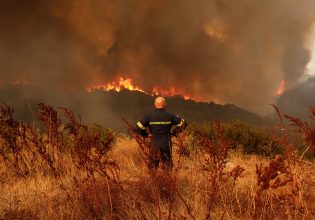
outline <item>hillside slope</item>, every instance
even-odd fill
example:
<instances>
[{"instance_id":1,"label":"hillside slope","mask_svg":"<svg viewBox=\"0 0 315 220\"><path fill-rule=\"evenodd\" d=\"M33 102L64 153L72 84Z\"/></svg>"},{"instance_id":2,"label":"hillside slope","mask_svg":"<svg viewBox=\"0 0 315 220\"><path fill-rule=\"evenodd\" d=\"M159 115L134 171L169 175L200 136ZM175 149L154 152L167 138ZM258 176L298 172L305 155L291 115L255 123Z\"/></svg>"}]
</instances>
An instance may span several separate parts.
<instances>
[{"instance_id":1,"label":"hillside slope","mask_svg":"<svg viewBox=\"0 0 315 220\"><path fill-rule=\"evenodd\" d=\"M140 119L147 113L153 110L153 97L143 93L135 91L123 90L120 92L111 91L107 92L99 90L91 92L72 90L74 91L68 91L36 87L31 85L8 85L0 87L0 102L4 102L14 107L17 118L31 122L38 103L43 102L52 105L56 108L60 106L69 108L81 115L84 122L89 123L98 123L104 126L120 130L122 129L123 125L121 117L133 122ZM256 114L240 108L232 104L219 105L213 102L208 103L202 102L196 102L192 100L185 100L179 96L167 97L167 109L183 117L190 122L202 122L212 120L217 120L225 122L230 122L236 120L242 121L256 125L263 125L268 123L268 120Z\"/></svg>"}]
</instances>

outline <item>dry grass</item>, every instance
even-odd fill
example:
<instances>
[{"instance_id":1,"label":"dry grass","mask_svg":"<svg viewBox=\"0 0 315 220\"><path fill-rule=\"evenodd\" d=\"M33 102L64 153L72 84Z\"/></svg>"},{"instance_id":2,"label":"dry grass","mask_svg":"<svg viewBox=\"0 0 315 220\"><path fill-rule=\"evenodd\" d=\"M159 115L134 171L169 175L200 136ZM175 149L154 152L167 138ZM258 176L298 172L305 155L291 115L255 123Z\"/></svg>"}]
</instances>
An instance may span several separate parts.
<instances>
[{"instance_id":1,"label":"dry grass","mask_svg":"<svg viewBox=\"0 0 315 220\"><path fill-rule=\"evenodd\" d=\"M208 163L208 154L194 155L194 159L184 158L179 166L176 162L175 165L175 170L180 166L177 172L177 185L181 194L187 202L195 219L230 219L311 219L315 212L315 208L313 203L315 198L315 166L309 162L303 161L299 161L295 165L288 168L293 176L287 176L286 170L274 169L277 177L265 177L265 182L271 185L267 188L263 187L259 184L257 172L255 165L261 166L261 170L265 170L265 175L278 159L272 160L252 155L251 156L245 155L239 152L230 152L228 156L228 162L223 171L227 174L240 165L244 170L234 183L233 178L225 179L217 186L215 198L211 198L209 194L213 188L213 183L209 181L208 174L205 174L203 166ZM145 205L145 216L157 218L159 217L158 211L156 207L154 195L152 192L153 187L146 169L145 163L141 162L141 158L136 151L138 151L136 141L125 138L121 138L117 143L112 155L124 171L121 175L122 180L127 180L135 184L136 190L132 190L135 197ZM171 219L191 218L188 214L186 208L179 199L172 206L173 215ZM160 200L160 212L164 214L161 219L168 219L170 201ZM174 161L177 161L179 154L174 154ZM209 215L209 202L213 204ZM256 202L258 194L260 197L260 201ZM164 187L170 187L166 182Z\"/></svg>"},{"instance_id":2,"label":"dry grass","mask_svg":"<svg viewBox=\"0 0 315 220\"><path fill-rule=\"evenodd\" d=\"M183 202L177 197L171 177L166 175L160 169L156 179L152 179L148 174L146 166L139 155L136 142L125 137L120 137L110 155L120 166L119 186L115 186L112 182L109 187L112 195L112 209L109 203L108 192L108 187L106 179L99 178L89 183L83 182L76 185L73 180L74 176L70 175L60 178L41 175L24 179L6 179L1 188L1 211L3 218L25 218L29 215L32 220L36 217L40 219L58 219L67 218L80 219L84 218L119 219L191 219ZM315 213L315 166L306 162L301 162L294 166L294 182L281 187L267 189L262 192L262 201L260 215L255 217L255 200L258 189L255 164L262 164L263 167L268 166L269 160L255 156L245 156L237 152L231 152L229 156L228 170L238 165L243 167L244 171L234 184L232 180L222 182L216 193L215 201L211 201L212 205L209 219L254 219L310 219ZM212 186L207 177L202 173L202 169L199 165L205 163L205 155L200 155L192 161L187 157L183 160L178 171L176 187L178 187L181 195L189 206L191 212L195 219L204 219L208 214L209 190ZM178 158L178 154L174 154L174 162ZM176 162L174 169L178 168ZM110 215L113 208L113 216Z\"/></svg>"},{"instance_id":3,"label":"dry grass","mask_svg":"<svg viewBox=\"0 0 315 220\"><path fill-rule=\"evenodd\" d=\"M154 175L150 175L147 169L145 154L146 142L138 137L131 138L125 135L116 135L115 143L112 135L106 134L105 140L100 129L90 129L81 124L70 111L63 109L70 120L68 125L63 125L50 106L42 106L42 118L46 127L39 131L15 121L10 116L10 109L6 109L8 118L1 117L2 129L0 144L2 148L0 168L0 219L7 219L311 219L315 214L315 165L301 158L291 146L286 149L286 154L269 159L252 155L245 155L241 152L229 150L230 141L222 138L220 124L216 125L216 142L212 142L199 130L196 137L185 133L174 139L173 159L174 167L172 173L161 169ZM200 150L187 156L184 149L191 144ZM21 130L26 132L25 141L21 140ZM2 150L7 148L8 152ZM16 134L19 138L15 139Z\"/></svg>"}]
</instances>

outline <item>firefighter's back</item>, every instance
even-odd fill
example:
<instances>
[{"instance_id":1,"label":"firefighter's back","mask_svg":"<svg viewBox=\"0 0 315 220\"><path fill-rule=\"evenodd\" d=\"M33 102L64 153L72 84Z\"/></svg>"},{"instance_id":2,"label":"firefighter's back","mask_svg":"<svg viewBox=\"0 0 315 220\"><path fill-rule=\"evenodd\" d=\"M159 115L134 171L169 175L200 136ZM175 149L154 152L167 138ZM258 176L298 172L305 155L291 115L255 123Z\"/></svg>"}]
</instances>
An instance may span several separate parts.
<instances>
[{"instance_id":1,"label":"firefighter's back","mask_svg":"<svg viewBox=\"0 0 315 220\"><path fill-rule=\"evenodd\" d=\"M169 137L171 129L174 124L174 114L172 114L168 112L163 109L156 109L147 116L148 118L149 129L150 133L154 136L163 137Z\"/></svg>"}]
</instances>

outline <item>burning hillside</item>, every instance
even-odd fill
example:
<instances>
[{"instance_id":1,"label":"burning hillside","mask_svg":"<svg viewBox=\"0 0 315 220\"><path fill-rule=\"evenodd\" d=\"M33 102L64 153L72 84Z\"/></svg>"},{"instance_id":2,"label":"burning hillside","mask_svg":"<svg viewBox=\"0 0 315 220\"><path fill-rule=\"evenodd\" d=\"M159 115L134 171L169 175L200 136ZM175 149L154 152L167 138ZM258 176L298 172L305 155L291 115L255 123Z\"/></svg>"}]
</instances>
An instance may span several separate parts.
<instances>
[{"instance_id":1,"label":"burning hillside","mask_svg":"<svg viewBox=\"0 0 315 220\"><path fill-rule=\"evenodd\" d=\"M100 84L93 84L86 87L87 92L91 92L94 90L115 91L119 92L123 89L129 90L132 91L137 91L153 96L157 96L159 95L168 97L175 96L181 96L186 100L190 99L194 100L198 100L195 98L193 98L185 92L178 89L174 86L164 89L157 86L155 86L150 90L152 91L145 91L137 86L135 86L130 78L124 79L123 77L119 77L118 79L108 83Z\"/></svg>"},{"instance_id":2,"label":"burning hillside","mask_svg":"<svg viewBox=\"0 0 315 220\"><path fill-rule=\"evenodd\" d=\"M133 85L132 81L133 80L129 78L125 79L122 77L120 77L116 80L108 83L100 84L93 84L85 88L88 92L92 92L94 90L100 90L109 91L113 90L119 92L123 89L127 89L131 91L139 91L145 93L147 93L146 92L138 87Z\"/></svg>"}]
</instances>

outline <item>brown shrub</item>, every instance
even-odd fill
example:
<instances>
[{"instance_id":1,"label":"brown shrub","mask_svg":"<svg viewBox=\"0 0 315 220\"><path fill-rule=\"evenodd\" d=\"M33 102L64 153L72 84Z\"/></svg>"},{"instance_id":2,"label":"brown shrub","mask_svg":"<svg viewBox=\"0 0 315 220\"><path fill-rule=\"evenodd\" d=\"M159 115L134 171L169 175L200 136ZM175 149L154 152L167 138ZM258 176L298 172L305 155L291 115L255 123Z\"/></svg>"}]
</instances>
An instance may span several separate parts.
<instances>
[{"instance_id":1,"label":"brown shrub","mask_svg":"<svg viewBox=\"0 0 315 220\"><path fill-rule=\"evenodd\" d=\"M234 167L230 172L225 169L228 161L228 151L231 145L232 145L232 141L227 139L223 137L223 131L222 127L220 123L216 122L214 125L214 139L209 139L206 134L199 130L195 131L197 135L196 138L197 146L201 146L205 153L204 155L204 159L201 163L201 170L208 182L205 189L208 200L207 209L207 213L204 219L210 219L212 210L217 203L221 200L220 196L221 196L219 189L225 186L225 184L229 178L232 178L234 184L229 189L233 192L235 182L242 173L245 170L239 166Z\"/></svg>"}]
</instances>

